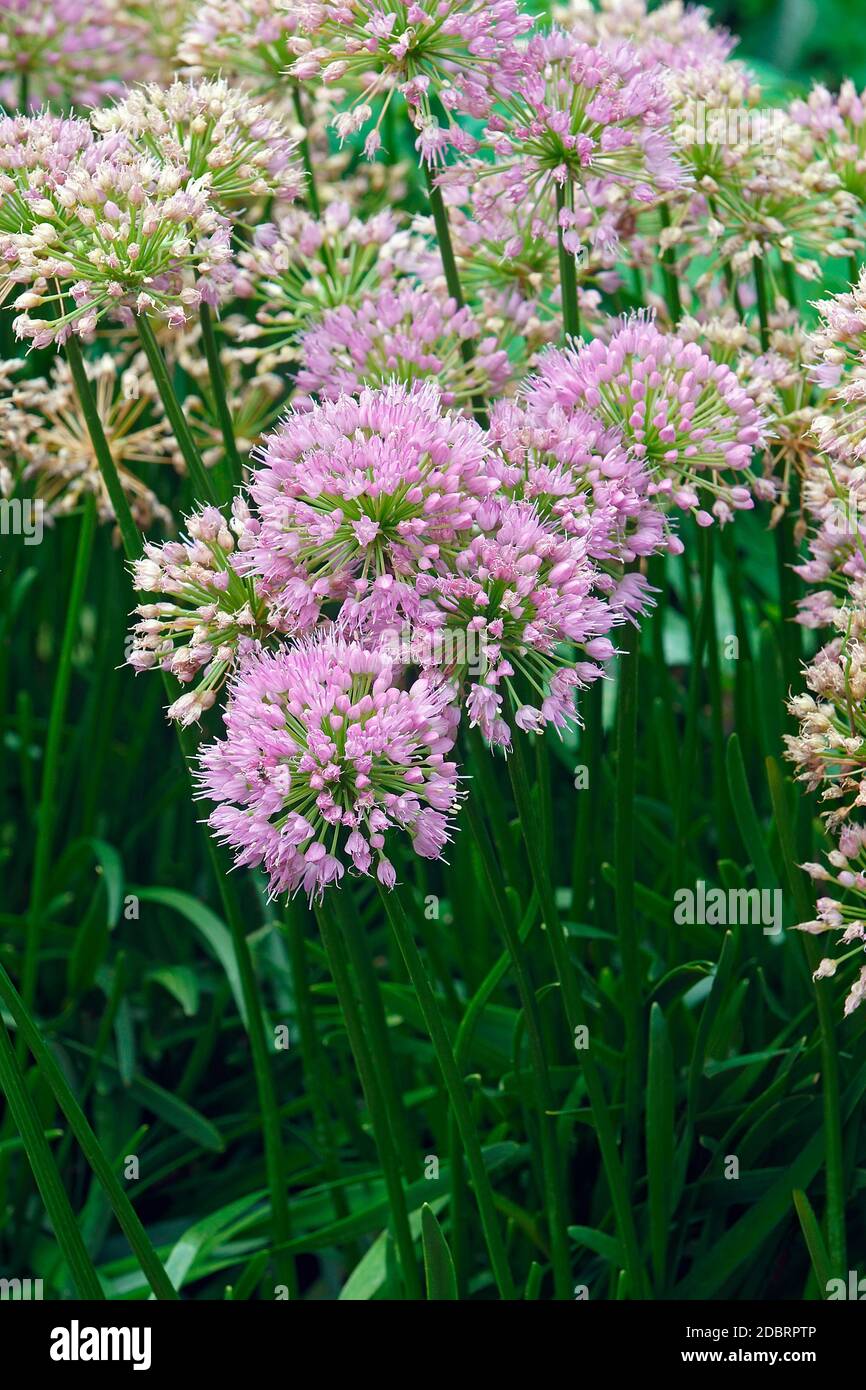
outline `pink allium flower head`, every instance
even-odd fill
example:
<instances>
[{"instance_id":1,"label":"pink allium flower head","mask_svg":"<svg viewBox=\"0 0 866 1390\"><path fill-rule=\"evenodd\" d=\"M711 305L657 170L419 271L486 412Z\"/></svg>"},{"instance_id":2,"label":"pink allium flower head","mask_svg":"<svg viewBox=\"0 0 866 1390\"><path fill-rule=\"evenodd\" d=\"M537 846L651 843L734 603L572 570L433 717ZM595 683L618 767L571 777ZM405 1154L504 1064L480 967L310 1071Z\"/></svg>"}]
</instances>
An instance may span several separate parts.
<instances>
[{"instance_id":1,"label":"pink allium flower head","mask_svg":"<svg viewBox=\"0 0 866 1390\"><path fill-rule=\"evenodd\" d=\"M866 461L866 268L862 268L856 285L848 291L818 302L819 323L811 339L816 362L812 375L819 386L828 393L828 409L815 420L815 436L820 450L847 464L858 464Z\"/></svg>"},{"instance_id":2,"label":"pink allium flower head","mask_svg":"<svg viewBox=\"0 0 866 1390\"><path fill-rule=\"evenodd\" d=\"M851 79L842 82L838 95L833 95L823 84L814 86L806 101L796 100L791 105L790 116L798 124L805 127L814 135L819 153L839 177L845 190L856 197L862 205L866 196L866 91L859 93Z\"/></svg>"},{"instance_id":3,"label":"pink allium flower head","mask_svg":"<svg viewBox=\"0 0 866 1390\"><path fill-rule=\"evenodd\" d=\"M588 0L569 0L562 16L562 23L582 41L591 44L628 40L636 49L645 65L661 64L676 68L687 66L699 58L710 57L721 61L729 56L738 41L726 31L712 24L709 12L705 7L686 4L681 0L666 0L649 12L647 0L603 0L598 9Z\"/></svg>"},{"instance_id":4,"label":"pink allium flower head","mask_svg":"<svg viewBox=\"0 0 866 1390\"><path fill-rule=\"evenodd\" d=\"M260 575L274 595L283 583L295 583L300 569L308 576L306 591L312 601L344 597L354 580L354 590L385 576L410 576L428 569L461 545L480 503L498 485L484 470L487 448L483 431L471 419L443 410L436 384L428 383L413 390L397 384L324 403L307 412L293 412L265 442L249 485L260 533L243 557L248 572Z\"/></svg>"},{"instance_id":5,"label":"pink allium flower head","mask_svg":"<svg viewBox=\"0 0 866 1390\"><path fill-rule=\"evenodd\" d=\"M631 455L644 461L653 478L647 492L681 509L694 512L700 524L729 520L734 510L751 508L753 501L749 488L753 481L749 466L754 452L764 441L766 424L729 365L715 362L698 344L659 331L651 317L636 315L622 323L607 343L597 340L563 350L549 349L540 360L538 373L529 383L527 396L530 413L547 422L557 408L568 415L587 409L606 427L619 430ZM710 495L712 515L701 507L701 493Z\"/></svg>"},{"instance_id":6,"label":"pink allium flower head","mask_svg":"<svg viewBox=\"0 0 866 1390\"><path fill-rule=\"evenodd\" d=\"M428 241L400 227L400 215L387 208L365 219L355 214L349 201L340 198L327 205L317 219L299 204L288 208L275 224L266 223L256 227L250 245L238 253L239 274L234 288L238 296L257 300L256 321L237 330L240 341L255 343L261 355L274 362L296 359L299 335L327 311L346 304L356 305L411 267L425 268L435 264Z\"/></svg>"},{"instance_id":7,"label":"pink allium flower head","mask_svg":"<svg viewBox=\"0 0 866 1390\"><path fill-rule=\"evenodd\" d=\"M201 181L187 179L183 172L131 149L124 140L112 137L93 143L73 159L66 159L61 176L52 171L42 184L43 199L25 204L0 180L0 250L6 287L17 284L33 287L16 304L22 311L15 321L15 333L39 346L64 341L70 331L89 335L105 315L129 324L134 312L160 315L172 326L181 326L202 301L217 303L231 262L230 228L211 203ZM63 313L40 319L32 313L54 294L45 287L57 280L68 294ZM43 142L45 117L34 117L30 123L34 141Z\"/></svg>"},{"instance_id":8,"label":"pink allium flower head","mask_svg":"<svg viewBox=\"0 0 866 1390\"><path fill-rule=\"evenodd\" d=\"M30 231L40 223L55 216L55 206L48 195L62 186L69 166L93 143L93 131L86 121L74 117L64 118L46 112L35 116L0 116L0 232L19 234Z\"/></svg>"},{"instance_id":9,"label":"pink allium flower head","mask_svg":"<svg viewBox=\"0 0 866 1390\"><path fill-rule=\"evenodd\" d=\"M660 195L683 187L688 181L686 168L677 159L669 130L670 108L660 69L645 69L636 50L625 43L592 48L562 30L533 37L527 45L525 69L514 92L502 98L505 116L496 115L489 121L487 137L510 184L536 200L556 186L567 189L566 204L570 209L572 190L610 181L626 189L638 203L654 202Z\"/></svg>"},{"instance_id":10,"label":"pink allium flower head","mask_svg":"<svg viewBox=\"0 0 866 1390\"><path fill-rule=\"evenodd\" d=\"M147 17L114 0L49 0L42 4L29 0L0 0L0 89L3 101L13 105L17 99L17 83L22 73L27 75L31 105L46 100L73 101L80 106L94 105L121 90L123 80L153 69L149 40L149 23Z\"/></svg>"},{"instance_id":11,"label":"pink allium flower head","mask_svg":"<svg viewBox=\"0 0 866 1390\"><path fill-rule=\"evenodd\" d=\"M588 556L603 566L613 570L669 547L669 533L666 520L655 499L647 494L651 478L644 463L625 450L619 430L605 427L589 410L567 411L554 406L542 421L514 402L498 401L490 413L489 438L495 446L489 467L501 484L501 492L493 495L484 513L485 520L495 509L516 500L534 503L540 515L558 529L585 542Z\"/></svg>"},{"instance_id":12,"label":"pink allium flower head","mask_svg":"<svg viewBox=\"0 0 866 1390\"><path fill-rule=\"evenodd\" d=\"M332 635L322 634L276 653L251 652L232 681L230 701L225 716L226 738L206 747L201 757L200 782L202 795L218 803L208 820L211 828L234 851L236 864L263 864L274 896L302 889L311 899L342 878L347 863L361 874L375 873L381 883L392 887L396 873L385 852L388 838L403 830L420 856L438 859L451 834L451 818L459 799L457 769L446 757L453 746L458 716L450 687L435 678L422 677L408 689L398 687L396 671L386 656Z\"/></svg>"},{"instance_id":13,"label":"pink allium flower head","mask_svg":"<svg viewBox=\"0 0 866 1390\"><path fill-rule=\"evenodd\" d=\"M201 678L196 690L180 697L169 709L169 716L185 724L193 723L211 706L242 651L254 641L266 640L276 630L286 630L280 615L275 615L251 579L239 576L233 564L239 539L244 537L251 520L245 503L239 498L234 502L230 521L214 506L206 506L187 518L187 537L162 544L148 543L132 572L136 590L160 597L159 601L139 605L128 662L136 672L162 667L185 685Z\"/></svg>"},{"instance_id":14,"label":"pink allium flower head","mask_svg":"<svg viewBox=\"0 0 866 1390\"><path fill-rule=\"evenodd\" d=\"M436 637L427 645L435 660L467 690L465 705L471 724L478 725L487 741L508 747L511 740L510 717L522 730L540 730L549 722L559 729L575 719L575 691L602 676L602 666L616 651L606 635L617 620L617 614L595 591L599 577L582 541L564 535L542 520L533 504L517 502L500 509L492 529L471 538L446 572L432 572L416 580L421 602L418 624Z\"/></svg>"},{"instance_id":15,"label":"pink allium flower head","mask_svg":"<svg viewBox=\"0 0 866 1390\"><path fill-rule=\"evenodd\" d=\"M356 305L345 305L326 311L320 322L308 329L301 341L302 366L297 377L297 390L334 401L341 394L355 394L363 385L380 386L395 380L406 385L436 378L446 405L465 405L475 398L486 398L502 391L513 374L508 356L496 335L481 336L483 331L470 309L407 280L383 287ZM474 344L474 354L466 361L460 348L466 343Z\"/></svg>"},{"instance_id":16,"label":"pink allium flower head","mask_svg":"<svg viewBox=\"0 0 866 1390\"><path fill-rule=\"evenodd\" d=\"M191 82L176 81L168 87L149 84L132 89L121 101L93 113L93 124L102 134L123 136L141 153L175 169L206 191L214 205L226 214L258 197L276 197L290 202L303 190L304 176L296 156L297 144L282 119L239 88L233 88L220 79Z\"/></svg>"},{"instance_id":17,"label":"pink allium flower head","mask_svg":"<svg viewBox=\"0 0 866 1390\"><path fill-rule=\"evenodd\" d=\"M258 91L274 89L293 57L285 42L296 26L294 18L271 0L197 0L188 10L188 18L178 45L177 60L185 76L198 77L217 75L242 78Z\"/></svg>"},{"instance_id":18,"label":"pink allium flower head","mask_svg":"<svg viewBox=\"0 0 866 1390\"><path fill-rule=\"evenodd\" d=\"M489 112L494 94L513 86L523 58L514 40L531 28L533 18L520 12L516 0L446 0L426 5L414 0L339 0L282 0L282 10L297 19L298 36L287 43L297 57L287 72L300 80L318 79L354 92L348 107L340 111L333 122L341 140L368 126L373 114L371 102L383 97L377 122L365 148L375 154L382 120L395 91L403 95L419 135L417 147L422 158L431 164L439 161L449 144L466 152L477 144L453 119L454 112L482 118ZM449 124L441 129L430 105L434 95L443 104Z\"/></svg>"}]
</instances>

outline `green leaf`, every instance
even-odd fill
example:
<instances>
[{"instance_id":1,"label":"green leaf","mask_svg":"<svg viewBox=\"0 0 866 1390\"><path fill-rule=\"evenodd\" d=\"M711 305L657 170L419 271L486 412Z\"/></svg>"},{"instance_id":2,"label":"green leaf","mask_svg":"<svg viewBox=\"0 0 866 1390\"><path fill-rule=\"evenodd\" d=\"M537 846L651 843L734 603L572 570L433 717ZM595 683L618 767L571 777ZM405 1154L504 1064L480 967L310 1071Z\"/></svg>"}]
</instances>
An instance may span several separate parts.
<instances>
[{"instance_id":1,"label":"green leaf","mask_svg":"<svg viewBox=\"0 0 866 1390\"><path fill-rule=\"evenodd\" d=\"M232 940L228 929L222 920L209 908L191 895L176 889L160 887L137 887L129 889L143 902L152 902L168 908L183 916L199 933L223 969L232 992L238 1012L246 1028L248 1022Z\"/></svg>"},{"instance_id":2,"label":"green leaf","mask_svg":"<svg viewBox=\"0 0 866 1390\"><path fill-rule=\"evenodd\" d=\"M421 1207L421 1226L427 1297L428 1301L457 1300L457 1280L452 1256L435 1215L430 1205L426 1203Z\"/></svg>"},{"instance_id":3,"label":"green leaf","mask_svg":"<svg viewBox=\"0 0 866 1390\"><path fill-rule=\"evenodd\" d=\"M826 1292L832 1273L829 1258L819 1224L807 1195L802 1189L794 1189L792 1196L819 1288Z\"/></svg>"}]
</instances>

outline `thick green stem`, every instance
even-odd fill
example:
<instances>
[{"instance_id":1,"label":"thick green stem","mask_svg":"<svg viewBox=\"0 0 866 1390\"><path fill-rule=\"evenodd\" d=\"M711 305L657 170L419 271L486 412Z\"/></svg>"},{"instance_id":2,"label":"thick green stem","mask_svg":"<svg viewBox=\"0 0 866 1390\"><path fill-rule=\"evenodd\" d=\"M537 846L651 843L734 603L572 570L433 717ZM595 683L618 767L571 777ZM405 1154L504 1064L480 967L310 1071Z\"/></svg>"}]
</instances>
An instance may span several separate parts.
<instances>
[{"instance_id":1,"label":"thick green stem","mask_svg":"<svg viewBox=\"0 0 866 1390\"><path fill-rule=\"evenodd\" d=\"M627 1176L633 1179L638 1150L641 1101L645 1069L645 1038L641 993L640 955L635 906L635 841L634 814L638 687L639 683L639 628L629 623L626 628L620 657L616 731L617 740L614 825L614 859L616 886L616 919L623 973L623 1010L625 1029L625 1136L624 1157Z\"/></svg>"},{"instance_id":2,"label":"thick green stem","mask_svg":"<svg viewBox=\"0 0 866 1390\"><path fill-rule=\"evenodd\" d=\"M467 822L480 856L492 905L511 958L524 1018L534 1079L542 1152L542 1161L556 1296L560 1299L569 1299L572 1295L568 1216L563 1184L563 1165L556 1150L552 1095L542 1034L539 1009L527 957L503 887L502 871L496 859L488 833L475 804L475 799L471 794L464 806Z\"/></svg>"},{"instance_id":3,"label":"thick green stem","mask_svg":"<svg viewBox=\"0 0 866 1390\"><path fill-rule=\"evenodd\" d=\"M381 1060L375 1053L374 1040L370 1047L352 987L340 931L329 904L315 904L314 909L370 1116L390 1206L396 1245L407 1295L413 1302L422 1299L423 1295L396 1151L393 1144L387 1113L377 1081Z\"/></svg>"},{"instance_id":4,"label":"thick green stem","mask_svg":"<svg viewBox=\"0 0 866 1390\"><path fill-rule=\"evenodd\" d=\"M518 732L513 740L508 762L517 809L554 964L562 993L565 1012L582 1068L625 1260L631 1295L641 1299L646 1291L645 1273L642 1265L630 1197L601 1077L591 1052L589 1020L578 983L577 973L569 958L567 941L555 902L552 882L546 871L536 832L536 824L522 746L522 736Z\"/></svg>"},{"instance_id":5,"label":"thick green stem","mask_svg":"<svg viewBox=\"0 0 866 1390\"><path fill-rule=\"evenodd\" d=\"M297 120L304 130L304 134L299 141L302 159L307 177L306 191L308 204L312 214L317 220L320 216L320 206L313 167L305 117L303 100L299 86L295 83L292 88L293 102Z\"/></svg>"},{"instance_id":6,"label":"thick green stem","mask_svg":"<svg viewBox=\"0 0 866 1390\"><path fill-rule=\"evenodd\" d=\"M763 261L756 256L752 262L760 329L760 335L761 345L764 352L768 351L770 343L770 334L768 300L764 267Z\"/></svg>"},{"instance_id":7,"label":"thick green stem","mask_svg":"<svg viewBox=\"0 0 866 1390\"><path fill-rule=\"evenodd\" d=\"M54 682L43 760L43 772L38 814L35 854L31 880L28 926L22 977L22 994L27 1009L32 1008L38 969L39 944L46 883L53 845L53 834L57 810L57 791L63 745L63 735L72 669L73 650L79 634L81 611L91 559L96 523L96 500L91 493L86 497L82 514L72 579L67 605L57 673ZM19 1035L18 1046L24 1045Z\"/></svg>"},{"instance_id":8,"label":"thick green stem","mask_svg":"<svg viewBox=\"0 0 866 1390\"><path fill-rule=\"evenodd\" d=\"M287 941L292 975L295 1010L300 1037L305 1088L310 1098L316 1140L323 1152L325 1173L333 1184L332 1199L336 1218L340 1219L350 1215L345 1193L338 1181L340 1174L334 1130L328 1103L328 1076L318 1037L308 969L306 948L300 906L289 903L283 923L283 931Z\"/></svg>"},{"instance_id":9,"label":"thick green stem","mask_svg":"<svg viewBox=\"0 0 866 1390\"><path fill-rule=\"evenodd\" d=\"M113 460L86 371L79 343L72 333L64 346L78 399L95 454L98 467L112 506L127 558L132 560L140 558L141 538L134 521Z\"/></svg>"},{"instance_id":10,"label":"thick green stem","mask_svg":"<svg viewBox=\"0 0 866 1390\"><path fill-rule=\"evenodd\" d=\"M845 1278L847 1271L846 1211L846 1186L836 1021L832 996L824 982L814 982L821 1046L821 1068L825 1149L826 1197L826 1223L828 1250L834 1276ZM814 915L814 904L808 892L798 857L783 777L775 758L767 758L766 763L771 798L785 868L799 920L804 922ZM803 932L802 937L806 959L813 974L817 970L822 953L819 945L812 936Z\"/></svg>"},{"instance_id":11,"label":"thick green stem","mask_svg":"<svg viewBox=\"0 0 866 1390\"><path fill-rule=\"evenodd\" d=\"M466 1161L475 1194L495 1281L501 1298L509 1301L516 1296L496 1211L493 1193L463 1080L457 1068L452 1047L421 957L416 945L402 904L396 891L389 892L380 886L380 895L400 953L404 961L422 1013L464 1145Z\"/></svg>"},{"instance_id":12,"label":"thick green stem","mask_svg":"<svg viewBox=\"0 0 866 1390\"><path fill-rule=\"evenodd\" d=\"M405 1107L398 1083L397 1072L389 1037L387 1022L378 981L362 926L350 913L347 895L337 892L332 899L340 924L349 960L357 986L362 1014L394 1145L405 1177L411 1181L418 1171L417 1150L410 1136Z\"/></svg>"},{"instance_id":13,"label":"thick green stem","mask_svg":"<svg viewBox=\"0 0 866 1390\"><path fill-rule=\"evenodd\" d=\"M563 328L566 339L580 337L580 319L576 269L574 256L566 248L564 242L565 231L560 222L560 214L568 208L566 186L556 183L557 235L562 306Z\"/></svg>"},{"instance_id":14,"label":"thick green stem","mask_svg":"<svg viewBox=\"0 0 866 1390\"><path fill-rule=\"evenodd\" d=\"M231 935L244 1005L261 1117L266 1169L270 1199L274 1244L281 1248L290 1241L291 1233L285 1153L271 1059L266 1038L260 995L244 927L241 906L224 852L211 835L206 834L208 853ZM283 1252L278 1257L278 1272L292 1299L297 1297L298 1289L294 1260ZM185 738L178 732L188 771L192 765L192 750L185 746Z\"/></svg>"},{"instance_id":15,"label":"thick green stem","mask_svg":"<svg viewBox=\"0 0 866 1390\"><path fill-rule=\"evenodd\" d=\"M430 204L448 292L458 309L464 307L465 302L452 243L448 216L441 190L437 184L430 167L425 161L423 165ZM473 412L478 423L486 428L487 416L484 401L476 397L473 401ZM474 349L471 341L464 338L460 342L460 352L465 364L469 365L474 360Z\"/></svg>"},{"instance_id":16,"label":"thick green stem","mask_svg":"<svg viewBox=\"0 0 866 1390\"><path fill-rule=\"evenodd\" d=\"M682 316L682 306L679 282L676 270L676 259L673 247L668 247L662 254L663 275L665 286L665 295L669 314L673 323L678 324ZM667 205L662 203L660 207L660 216L662 229L668 230L671 225L670 213Z\"/></svg>"},{"instance_id":17,"label":"thick green stem","mask_svg":"<svg viewBox=\"0 0 866 1390\"><path fill-rule=\"evenodd\" d=\"M225 381L210 309L207 304L202 303L200 307L200 322L211 387L225 451L224 457L215 470L220 479L223 496L227 500L231 497L233 488L242 482L242 464L236 443L232 416L227 397Z\"/></svg>"},{"instance_id":18,"label":"thick green stem","mask_svg":"<svg viewBox=\"0 0 866 1390\"><path fill-rule=\"evenodd\" d=\"M172 387L164 357L147 315L141 314L136 319L138 334L166 414L187 467L197 501L218 505L219 501L212 477L207 472L182 407Z\"/></svg>"}]
</instances>

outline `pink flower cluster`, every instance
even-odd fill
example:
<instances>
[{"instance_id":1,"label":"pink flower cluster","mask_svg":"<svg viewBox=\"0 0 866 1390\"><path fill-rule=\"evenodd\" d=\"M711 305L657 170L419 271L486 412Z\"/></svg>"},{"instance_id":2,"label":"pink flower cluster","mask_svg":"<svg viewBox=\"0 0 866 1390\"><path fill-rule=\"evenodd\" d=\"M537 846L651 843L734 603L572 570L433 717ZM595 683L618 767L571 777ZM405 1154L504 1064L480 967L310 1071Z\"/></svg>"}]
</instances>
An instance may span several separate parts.
<instances>
[{"instance_id":1,"label":"pink flower cluster","mask_svg":"<svg viewBox=\"0 0 866 1390\"><path fill-rule=\"evenodd\" d=\"M380 882L392 888L397 875L385 851L388 839L404 831L421 857L438 858L451 835L451 817L460 799L456 765L449 760L458 721L452 690L442 681L421 676L407 687L397 687L398 673L386 655L327 631L276 653L258 651L250 656L233 682L225 715L226 737L210 745L201 757L200 792L218 804L209 817L210 826L234 851L237 864L265 865L273 895L303 890L310 898L341 879L346 868L339 849L359 874L375 873Z\"/></svg>"},{"instance_id":2,"label":"pink flower cluster","mask_svg":"<svg viewBox=\"0 0 866 1390\"><path fill-rule=\"evenodd\" d=\"M273 891L319 891L342 875L345 865L393 881L382 835L397 826L407 831L420 854L440 854L458 794L453 765L441 762L455 737L461 707L491 745L508 748L515 733L562 729L576 719L575 696L599 679L616 650L611 633L624 621L638 622L653 600L639 563L658 551L679 549L668 515L670 506L697 506L680 473L709 488L721 521L730 513L718 504L726 469L740 478L761 428L734 377L695 347L675 340L666 354L653 324L620 327L601 358L593 347L547 356L524 401L498 401L485 429L466 413L450 409L435 381L394 381L296 407L266 440L229 524L210 508L189 521L190 541L150 548L135 577L139 586L171 599L140 608L132 663L138 670L158 663L184 680L205 678L172 712L186 721L197 718L229 675L228 738L204 753L202 789L219 804L210 822L243 862L265 863ZM670 418L684 459L666 436Z\"/></svg>"}]
</instances>

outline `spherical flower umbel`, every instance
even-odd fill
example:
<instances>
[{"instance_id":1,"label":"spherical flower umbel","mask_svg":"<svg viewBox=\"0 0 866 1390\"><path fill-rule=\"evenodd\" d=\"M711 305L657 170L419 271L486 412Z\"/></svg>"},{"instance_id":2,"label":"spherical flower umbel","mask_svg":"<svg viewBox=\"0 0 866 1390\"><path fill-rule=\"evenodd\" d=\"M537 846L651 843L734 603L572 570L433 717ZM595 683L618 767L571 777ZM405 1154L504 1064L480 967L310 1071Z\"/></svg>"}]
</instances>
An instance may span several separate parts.
<instances>
[{"instance_id":1,"label":"spherical flower umbel","mask_svg":"<svg viewBox=\"0 0 866 1390\"><path fill-rule=\"evenodd\" d=\"M50 3L36 3L32 0L0 0L0 98L10 106L18 100L18 81L26 76L30 103L37 104L46 99L76 102L78 106L94 105L119 91L124 78L142 75L142 69L153 69L149 36L150 24L145 14L135 14L135 7L112 0L54 0Z\"/></svg>"},{"instance_id":2,"label":"spherical flower umbel","mask_svg":"<svg viewBox=\"0 0 866 1390\"><path fill-rule=\"evenodd\" d=\"M567 0L566 4L554 10L556 18L582 41L591 44L627 40L635 47L646 65L660 63L677 68L704 56L710 56L721 61L728 57L737 42L727 31L712 24L708 10L703 6L686 4L681 0L665 0L649 12L647 0L602 0L598 8L589 0Z\"/></svg>"},{"instance_id":3,"label":"spherical flower umbel","mask_svg":"<svg viewBox=\"0 0 866 1390\"><path fill-rule=\"evenodd\" d=\"M230 229L211 203L203 181L187 179L183 170L164 165L113 138L90 145L64 169L62 179L45 180L42 200L25 204L16 191L0 183L0 251L4 267L5 295L13 285L30 287L17 301L16 334L40 346L64 341L71 331L89 335L104 315L129 324L134 312L163 316L171 326L181 326L202 301L217 304L231 261ZM46 318L33 313L46 305L57 305ZM40 118L34 118L33 129L41 139ZM53 289L59 283L63 298Z\"/></svg>"},{"instance_id":4,"label":"spherical flower umbel","mask_svg":"<svg viewBox=\"0 0 866 1390\"><path fill-rule=\"evenodd\" d=\"M343 305L328 311L302 335L300 356L302 364L297 377L297 389L323 399L335 399L341 394L355 394L363 385L379 386L395 380L408 386L434 378L441 388L443 401L449 405L466 405L474 399L486 399L504 391L512 375L511 363L498 335L486 334L471 309L406 279L393 286L387 284L355 305ZM464 358L462 347L469 342L475 348L471 357Z\"/></svg>"},{"instance_id":5,"label":"spherical flower umbel","mask_svg":"<svg viewBox=\"0 0 866 1390\"><path fill-rule=\"evenodd\" d=\"M552 348L544 354L526 392L530 411L544 421L555 408L570 413L587 409L606 427L620 430L624 444L636 458L643 460L653 477L647 492L683 510L693 511L700 525L729 521L734 511L753 507L750 459L764 441L765 425L759 411L730 367L714 361L698 344L660 331L651 317L638 314L625 321L607 343L598 339L562 350ZM710 501L710 510L701 504L704 493Z\"/></svg>"},{"instance_id":6,"label":"spherical flower umbel","mask_svg":"<svg viewBox=\"0 0 866 1390\"><path fill-rule=\"evenodd\" d=\"M509 184L533 202L546 195L550 202L554 188L565 189L565 212L573 208L573 190L610 181L624 187L638 203L653 203L663 194L682 187L689 181L686 168L676 157L669 130L670 106L660 71L644 69L635 50L624 44L596 47L583 44L564 31L555 31L533 37L526 47L526 65L515 91L501 97L502 116L497 111L487 124L487 139Z\"/></svg>"},{"instance_id":7,"label":"spherical flower umbel","mask_svg":"<svg viewBox=\"0 0 866 1390\"><path fill-rule=\"evenodd\" d=\"M232 559L249 522L249 510L240 498L235 500L230 521L214 506L206 506L186 519L187 538L162 544L148 543L133 570L134 588L159 599L139 605L128 662L137 673L160 667L186 685L202 677L196 689L179 697L168 709L169 717L187 725L197 721L204 710L211 708L241 652L254 641L267 640L280 625L252 580L237 573Z\"/></svg>"},{"instance_id":8,"label":"spherical flower umbel","mask_svg":"<svg viewBox=\"0 0 866 1390\"><path fill-rule=\"evenodd\" d=\"M507 89L515 80L523 59L514 41L531 27L532 17L521 13L515 0L441 0L433 5L413 0L348 0L281 0L281 9L297 20L298 35L287 42L297 58L288 70L292 77L356 89L348 107L337 114L333 124L342 139L371 124L374 102L382 99L375 125L366 138L365 149L370 158L381 148L380 126L395 92L403 94L419 134L417 145L423 158L435 164L449 144L468 150L476 144L453 120L454 111L482 118L490 109L494 92ZM436 96L448 114L449 127L441 128L430 104Z\"/></svg>"},{"instance_id":9,"label":"spherical flower umbel","mask_svg":"<svg viewBox=\"0 0 866 1390\"><path fill-rule=\"evenodd\" d=\"M813 376L818 385L828 392L829 408L815 419L814 430L819 449L851 465L866 461L866 268L862 268L856 285L847 291L818 302L819 323L810 340L816 359Z\"/></svg>"},{"instance_id":10,"label":"spherical flower umbel","mask_svg":"<svg viewBox=\"0 0 866 1390\"><path fill-rule=\"evenodd\" d=\"M513 501L533 502L541 516L566 534L584 539L589 557L604 566L621 567L665 549L679 550L656 498L648 494L651 477L644 462L625 449L619 429L605 427L589 410L568 412L555 406L542 419L514 401L497 401L491 411L489 437L494 446L489 467L502 484L485 512Z\"/></svg>"},{"instance_id":11,"label":"spherical flower umbel","mask_svg":"<svg viewBox=\"0 0 866 1390\"><path fill-rule=\"evenodd\" d=\"M543 521L533 504L516 502L501 508L491 529L471 538L447 569L420 576L415 584L422 601L418 624L431 635L426 649L462 687L470 725L478 725L488 742L508 747L512 739L511 719L521 730L540 732L548 722L558 729L576 720L575 692L603 675L602 663L614 655L615 649L607 635L619 615L597 592L598 571L588 558L584 542L565 536Z\"/></svg>"},{"instance_id":12,"label":"spherical flower umbel","mask_svg":"<svg viewBox=\"0 0 866 1390\"><path fill-rule=\"evenodd\" d=\"M451 836L451 818L459 799L457 769L449 759L458 718L451 688L434 677L421 677L408 688L399 685L399 672L384 654L327 633L275 653L253 652L245 659L233 681L225 715L226 735L202 752L199 781L202 795L217 803L209 818L210 827L233 851L236 864L263 864L272 897L302 890L311 899L342 878L347 866L392 888L397 874L386 852L390 841L405 833L420 856L437 860Z\"/></svg>"},{"instance_id":13,"label":"spherical flower umbel","mask_svg":"<svg viewBox=\"0 0 866 1390\"><path fill-rule=\"evenodd\" d=\"M304 176L296 157L296 143L281 119L242 90L216 79L193 82L176 81L166 88L153 83L136 87L111 107L93 112L93 122L98 132L121 135L145 155L176 170L207 191L213 204L225 213L247 206L255 197L276 197L289 202L302 192Z\"/></svg>"},{"instance_id":14,"label":"spherical flower umbel","mask_svg":"<svg viewBox=\"0 0 866 1390\"><path fill-rule=\"evenodd\" d=\"M275 88L293 57L285 42L296 26L293 17L270 0L200 0L191 7L177 50L177 61L185 75L193 77L216 75L242 78L260 92Z\"/></svg>"},{"instance_id":15,"label":"spherical flower umbel","mask_svg":"<svg viewBox=\"0 0 866 1390\"><path fill-rule=\"evenodd\" d=\"M347 304L355 304L395 277L398 263L415 262L430 254L426 244L399 227L398 217L388 208L366 219L353 214L350 202L340 199L329 204L318 219L301 206L289 207L276 223L266 223L256 228L250 245L238 254L240 273L236 287L238 293L257 302L256 322L244 325L237 334L242 343L254 342L269 363L296 358L299 335L328 310Z\"/></svg>"},{"instance_id":16,"label":"spherical flower umbel","mask_svg":"<svg viewBox=\"0 0 866 1390\"><path fill-rule=\"evenodd\" d=\"M432 566L460 546L480 503L498 485L484 470L487 448L483 432L474 421L445 410L434 382L411 390L397 384L324 403L306 412L293 412L265 442L249 485L259 532L242 556L246 571L260 576L275 597L285 585L303 584L310 600L343 599L351 584L365 584L386 576L411 576Z\"/></svg>"}]
</instances>

